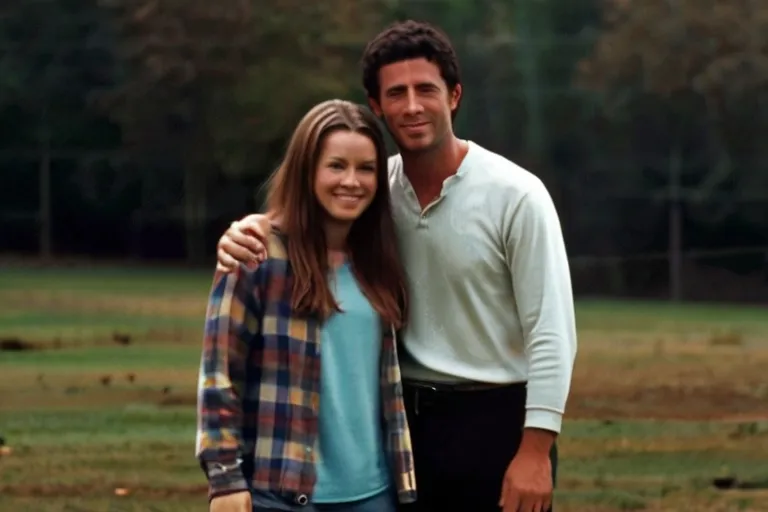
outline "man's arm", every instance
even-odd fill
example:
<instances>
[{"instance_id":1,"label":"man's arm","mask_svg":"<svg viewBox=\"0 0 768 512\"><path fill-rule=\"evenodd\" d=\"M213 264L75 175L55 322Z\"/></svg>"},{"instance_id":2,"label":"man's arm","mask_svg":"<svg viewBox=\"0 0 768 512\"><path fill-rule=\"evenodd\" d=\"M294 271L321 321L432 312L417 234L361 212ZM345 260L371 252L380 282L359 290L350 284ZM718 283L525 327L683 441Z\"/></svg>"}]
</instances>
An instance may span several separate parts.
<instances>
[{"instance_id":1,"label":"man's arm","mask_svg":"<svg viewBox=\"0 0 768 512\"><path fill-rule=\"evenodd\" d=\"M553 475L549 455L562 424L562 418L569 391L576 350L575 318L569 268L559 220L551 196L537 178L525 196L507 211L504 220L507 261L511 271L518 315L522 326L528 371L526 414L522 439L517 453L510 463L504 476L499 505L506 512L550 510L553 492Z\"/></svg>"},{"instance_id":2,"label":"man's arm","mask_svg":"<svg viewBox=\"0 0 768 512\"><path fill-rule=\"evenodd\" d=\"M196 454L209 480L209 498L247 490L248 486L241 469L242 457L241 449L243 416L243 397L249 345L259 327L256 313L259 299L252 283L252 273L239 266L231 273L216 272L206 314L205 332L198 387L198 428L196 444Z\"/></svg>"},{"instance_id":3,"label":"man's arm","mask_svg":"<svg viewBox=\"0 0 768 512\"><path fill-rule=\"evenodd\" d=\"M521 451L531 450L548 454L555 436L560 432L564 410L569 392L577 345L574 306L568 260L558 215L549 193L541 182L536 180L532 188L509 213L506 233L508 263L511 271L517 306L525 341L525 350L529 365L525 427Z\"/></svg>"}]
</instances>

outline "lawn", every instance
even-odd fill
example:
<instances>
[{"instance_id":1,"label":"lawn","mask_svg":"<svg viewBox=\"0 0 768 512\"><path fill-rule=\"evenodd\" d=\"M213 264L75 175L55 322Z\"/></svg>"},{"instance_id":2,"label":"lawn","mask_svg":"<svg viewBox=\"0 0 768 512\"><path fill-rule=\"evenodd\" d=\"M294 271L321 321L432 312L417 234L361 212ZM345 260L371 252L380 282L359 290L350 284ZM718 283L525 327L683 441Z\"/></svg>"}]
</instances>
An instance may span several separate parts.
<instances>
[{"instance_id":1,"label":"lawn","mask_svg":"<svg viewBox=\"0 0 768 512\"><path fill-rule=\"evenodd\" d=\"M204 309L211 274L177 270L75 269L38 270L15 268L0 273L0 340L18 339L32 350L0 352L0 433L11 452L0 457L0 511L205 511L205 483L193 457L195 416L194 395ZM753 487L768 487L768 309L623 302L583 301L578 304L580 348L564 432L560 443L562 463L556 501L558 512L644 510L695 511L768 510L768 491L757 489L715 490L712 478L733 477Z\"/></svg>"}]
</instances>

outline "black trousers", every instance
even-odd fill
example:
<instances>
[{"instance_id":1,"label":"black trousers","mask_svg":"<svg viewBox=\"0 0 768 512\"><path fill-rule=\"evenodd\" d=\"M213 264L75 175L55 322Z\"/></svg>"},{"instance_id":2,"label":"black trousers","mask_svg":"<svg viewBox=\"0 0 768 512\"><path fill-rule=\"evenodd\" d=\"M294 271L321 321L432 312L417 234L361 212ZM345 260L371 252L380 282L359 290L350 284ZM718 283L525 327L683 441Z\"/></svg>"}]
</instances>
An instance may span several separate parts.
<instances>
[{"instance_id":1,"label":"black trousers","mask_svg":"<svg viewBox=\"0 0 768 512\"><path fill-rule=\"evenodd\" d=\"M418 498L417 503L401 506L402 512L440 512L448 510L472 512L497 512L504 475L520 444L525 415L526 388L524 383L481 390L432 390L404 382L404 395L413 446ZM551 454L554 482L557 464L557 452L555 446Z\"/></svg>"}]
</instances>

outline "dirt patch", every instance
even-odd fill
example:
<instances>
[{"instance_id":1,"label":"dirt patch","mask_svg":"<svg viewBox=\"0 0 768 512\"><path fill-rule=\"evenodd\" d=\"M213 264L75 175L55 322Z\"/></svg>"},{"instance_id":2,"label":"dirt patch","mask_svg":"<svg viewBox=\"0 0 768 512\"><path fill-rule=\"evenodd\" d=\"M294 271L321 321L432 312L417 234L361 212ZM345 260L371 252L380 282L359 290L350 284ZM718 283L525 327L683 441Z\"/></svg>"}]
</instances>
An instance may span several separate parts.
<instances>
[{"instance_id":1,"label":"dirt patch","mask_svg":"<svg viewBox=\"0 0 768 512\"><path fill-rule=\"evenodd\" d=\"M177 344L194 343L202 339L203 331L199 326L192 327L178 326L167 328L150 328L144 333L136 337L141 341L148 342L177 343Z\"/></svg>"},{"instance_id":2,"label":"dirt patch","mask_svg":"<svg viewBox=\"0 0 768 512\"><path fill-rule=\"evenodd\" d=\"M7 338L0 338L0 352L26 352L33 351L56 350L63 348L63 342L58 338L51 341L30 341L15 337L9 337Z\"/></svg>"},{"instance_id":3,"label":"dirt patch","mask_svg":"<svg viewBox=\"0 0 768 512\"><path fill-rule=\"evenodd\" d=\"M167 407L184 406L188 406L192 407L197 405L197 395L192 393L183 393L185 394L171 395L166 395L159 399L158 404L160 406Z\"/></svg>"},{"instance_id":4,"label":"dirt patch","mask_svg":"<svg viewBox=\"0 0 768 512\"><path fill-rule=\"evenodd\" d=\"M567 410L567 417L585 419L632 418L642 419L719 420L726 418L768 418L768 384L765 379L765 369L768 365L768 350L743 347L713 347L703 343L681 343L668 345L661 351L652 344L637 344L629 347L617 342L613 348L586 348L580 355L575 368Z\"/></svg>"},{"instance_id":5,"label":"dirt patch","mask_svg":"<svg viewBox=\"0 0 768 512\"><path fill-rule=\"evenodd\" d=\"M129 486L118 483L106 485L102 482L91 482L72 485L64 485L60 484L54 485L0 485L0 495L16 497L55 498L74 498L87 494L95 496L102 495L113 495L116 488L126 489L130 495L151 498L165 499L180 496L188 497L195 494L200 495L204 499L207 493L207 485L189 485L158 488L143 485L135 486Z\"/></svg>"},{"instance_id":6,"label":"dirt patch","mask_svg":"<svg viewBox=\"0 0 768 512\"><path fill-rule=\"evenodd\" d=\"M696 420L700 421L730 419L736 422L735 418L768 418L768 409L765 398L719 387L680 387L660 386L641 389L607 389L600 393L582 393L577 387L569 398L567 417L575 419L634 418L680 420Z\"/></svg>"},{"instance_id":7,"label":"dirt patch","mask_svg":"<svg viewBox=\"0 0 768 512\"><path fill-rule=\"evenodd\" d=\"M728 415L719 418L719 422L730 423L761 423L768 422L768 410L756 413L752 413Z\"/></svg>"},{"instance_id":8,"label":"dirt patch","mask_svg":"<svg viewBox=\"0 0 768 512\"><path fill-rule=\"evenodd\" d=\"M0 303L9 305L24 304L25 310L33 309L51 310L63 313L84 314L93 317L103 314L117 314L129 316L140 316L190 318L203 318L208 298L206 294L192 295L171 294L154 291L135 295L92 292L84 293L76 291L30 290L15 290L11 292L0 292Z\"/></svg>"},{"instance_id":9,"label":"dirt patch","mask_svg":"<svg viewBox=\"0 0 768 512\"><path fill-rule=\"evenodd\" d=\"M26 341L19 338L2 338L0 341L0 351L13 352L19 352L39 350L42 348L40 344Z\"/></svg>"}]
</instances>

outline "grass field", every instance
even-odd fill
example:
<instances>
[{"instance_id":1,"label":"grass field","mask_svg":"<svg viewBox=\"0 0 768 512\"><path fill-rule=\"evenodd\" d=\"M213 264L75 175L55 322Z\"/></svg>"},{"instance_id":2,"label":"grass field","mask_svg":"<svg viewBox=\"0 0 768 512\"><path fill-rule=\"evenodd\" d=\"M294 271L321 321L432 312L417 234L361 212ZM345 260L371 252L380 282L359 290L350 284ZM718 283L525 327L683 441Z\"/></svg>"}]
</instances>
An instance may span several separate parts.
<instances>
[{"instance_id":1,"label":"grass field","mask_svg":"<svg viewBox=\"0 0 768 512\"><path fill-rule=\"evenodd\" d=\"M204 479L193 457L195 416L194 397L202 324L210 274L180 271L91 269L47 270L7 269L0 271L0 340L16 338L33 346L34 350L0 351L0 432L11 452L0 457L0 511L142 511L193 512L206 510ZM670 306L647 303L580 302L578 308L580 347L566 423L560 443L562 463L556 501L558 511L602 512L627 510L672 511L768 511L768 468L768 308ZM733 477L756 489L716 490L711 483L715 477ZM126 489L126 496L116 496L117 489Z\"/></svg>"}]
</instances>

